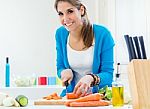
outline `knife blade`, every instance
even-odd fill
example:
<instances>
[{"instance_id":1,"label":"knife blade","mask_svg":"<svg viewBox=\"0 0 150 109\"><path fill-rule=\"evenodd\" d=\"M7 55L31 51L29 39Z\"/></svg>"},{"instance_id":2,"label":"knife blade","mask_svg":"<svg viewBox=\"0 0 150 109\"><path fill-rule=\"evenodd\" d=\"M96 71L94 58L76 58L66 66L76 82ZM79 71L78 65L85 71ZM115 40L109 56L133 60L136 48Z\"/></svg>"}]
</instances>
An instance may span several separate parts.
<instances>
[{"instance_id":1,"label":"knife blade","mask_svg":"<svg viewBox=\"0 0 150 109\"><path fill-rule=\"evenodd\" d=\"M65 84L64 82L66 89L66 93L68 93L68 85L69 85L68 81L69 80L65 81Z\"/></svg>"}]
</instances>

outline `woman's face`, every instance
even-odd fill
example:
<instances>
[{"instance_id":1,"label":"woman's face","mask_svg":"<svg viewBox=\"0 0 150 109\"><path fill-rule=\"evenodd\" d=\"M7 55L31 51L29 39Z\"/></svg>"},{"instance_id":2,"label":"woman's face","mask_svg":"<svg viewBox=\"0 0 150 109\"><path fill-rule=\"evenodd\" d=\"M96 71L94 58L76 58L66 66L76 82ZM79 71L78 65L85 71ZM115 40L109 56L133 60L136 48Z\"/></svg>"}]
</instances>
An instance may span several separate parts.
<instances>
[{"instance_id":1,"label":"woman's face","mask_svg":"<svg viewBox=\"0 0 150 109\"><path fill-rule=\"evenodd\" d=\"M61 24L67 28L70 32L73 31L77 31L82 25L83 24L81 19L81 15L84 14L84 9L82 6L79 11L75 6L73 6L69 3L68 2L60 1L59 3L58 1L57 9Z\"/></svg>"}]
</instances>

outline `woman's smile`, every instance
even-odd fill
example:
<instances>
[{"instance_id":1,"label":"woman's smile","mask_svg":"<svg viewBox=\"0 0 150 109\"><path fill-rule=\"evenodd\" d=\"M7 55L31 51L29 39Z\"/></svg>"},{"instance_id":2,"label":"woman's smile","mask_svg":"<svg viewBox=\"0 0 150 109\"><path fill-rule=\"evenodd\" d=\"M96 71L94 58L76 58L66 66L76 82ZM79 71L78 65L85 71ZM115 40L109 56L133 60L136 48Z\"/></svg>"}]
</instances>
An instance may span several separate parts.
<instances>
[{"instance_id":1,"label":"woman's smile","mask_svg":"<svg viewBox=\"0 0 150 109\"><path fill-rule=\"evenodd\" d=\"M69 27L74 23L72 22L68 23L65 23L65 26Z\"/></svg>"}]
</instances>

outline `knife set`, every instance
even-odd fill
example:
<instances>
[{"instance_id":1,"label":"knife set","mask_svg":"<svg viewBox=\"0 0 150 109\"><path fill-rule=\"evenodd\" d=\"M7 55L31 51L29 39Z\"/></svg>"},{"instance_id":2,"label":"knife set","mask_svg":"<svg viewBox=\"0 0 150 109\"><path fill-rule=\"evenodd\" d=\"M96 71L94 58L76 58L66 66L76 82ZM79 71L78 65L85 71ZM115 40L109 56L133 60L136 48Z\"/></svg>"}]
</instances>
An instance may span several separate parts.
<instances>
[{"instance_id":1,"label":"knife set","mask_svg":"<svg viewBox=\"0 0 150 109\"><path fill-rule=\"evenodd\" d=\"M131 93L133 109L150 109L150 78L149 80L150 74L150 60L144 59L134 59L129 63L128 67L128 71L129 83Z\"/></svg>"},{"instance_id":2,"label":"knife set","mask_svg":"<svg viewBox=\"0 0 150 109\"><path fill-rule=\"evenodd\" d=\"M124 35L125 40L127 47L129 55L129 61L131 61L133 59L147 59L145 47L144 42L143 36L141 36L129 37L129 35Z\"/></svg>"}]
</instances>

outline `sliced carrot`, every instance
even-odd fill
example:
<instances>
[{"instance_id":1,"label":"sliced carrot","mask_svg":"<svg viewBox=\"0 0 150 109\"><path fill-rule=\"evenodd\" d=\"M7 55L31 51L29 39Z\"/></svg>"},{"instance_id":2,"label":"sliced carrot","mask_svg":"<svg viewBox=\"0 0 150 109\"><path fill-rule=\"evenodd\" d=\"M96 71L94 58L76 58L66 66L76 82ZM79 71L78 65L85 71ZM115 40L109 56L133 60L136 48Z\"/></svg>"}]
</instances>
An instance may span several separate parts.
<instances>
[{"instance_id":1,"label":"sliced carrot","mask_svg":"<svg viewBox=\"0 0 150 109\"><path fill-rule=\"evenodd\" d=\"M48 100L54 99L55 100L62 99L60 96L59 97L57 93L53 93L45 97L42 98Z\"/></svg>"},{"instance_id":2,"label":"sliced carrot","mask_svg":"<svg viewBox=\"0 0 150 109\"><path fill-rule=\"evenodd\" d=\"M54 97L58 96L57 93L52 93L51 96Z\"/></svg>"},{"instance_id":3,"label":"sliced carrot","mask_svg":"<svg viewBox=\"0 0 150 109\"><path fill-rule=\"evenodd\" d=\"M88 96L81 97L77 99L75 99L75 101L80 102L93 101L97 101L101 100L101 94L97 93L93 93L95 94L86 95Z\"/></svg>"},{"instance_id":4,"label":"sliced carrot","mask_svg":"<svg viewBox=\"0 0 150 109\"><path fill-rule=\"evenodd\" d=\"M56 96L52 98L55 100L61 99L61 97L60 97Z\"/></svg>"},{"instance_id":5,"label":"sliced carrot","mask_svg":"<svg viewBox=\"0 0 150 109\"><path fill-rule=\"evenodd\" d=\"M52 98L52 96L50 95L45 98L47 100L51 100Z\"/></svg>"},{"instance_id":6,"label":"sliced carrot","mask_svg":"<svg viewBox=\"0 0 150 109\"><path fill-rule=\"evenodd\" d=\"M74 107L90 107L103 106L108 106L110 104L108 102L104 101L89 101L85 102L71 102L69 106Z\"/></svg>"},{"instance_id":7,"label":"sliced carrot","mask_svg":"<svg viewBox=\"0 0 150 109\"><path fill-rule=\"evenodd\" d=\"M76 99L80 97L76 94L72 93L67 93L66 95L67 99Z\"/></svg>"}]
</instances>

